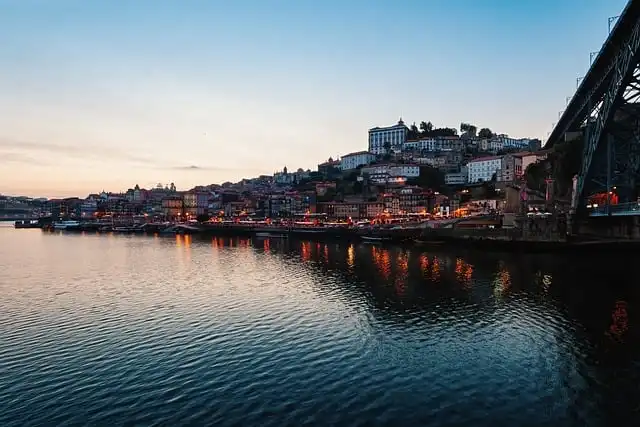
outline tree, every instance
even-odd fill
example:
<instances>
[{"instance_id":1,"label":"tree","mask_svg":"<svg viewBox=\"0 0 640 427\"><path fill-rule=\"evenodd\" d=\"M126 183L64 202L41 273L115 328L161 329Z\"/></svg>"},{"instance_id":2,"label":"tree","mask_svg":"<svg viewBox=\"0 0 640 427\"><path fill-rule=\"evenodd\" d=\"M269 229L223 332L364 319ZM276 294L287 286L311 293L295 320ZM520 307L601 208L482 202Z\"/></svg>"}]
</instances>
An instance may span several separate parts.
<instances>
[{"instance_id":1,"label":"tree","mask_svg":"<svg viewBox=\"0 0 640 427\"><path fill-rule=\"evenodd\" d=\"M525 180L527 188L534 190L541 191L545 191L545 180L547 176L546 166L544 162L538 162L528 165L524 173Z\"/></svg>"},{"instance_id":2,"label":"tree","mask_svg":"<svg viewBox=\"0 0 640 427\"><path fill-rule=\"evenodd\" d=\"M422 131L422 135L424 136L428 136L428 135L433 129L433 125L431 122L427 122L423 121L420 124L420 130Z\"/></svg>"},{"instance_id":3,"label":"tree","mask_svg":"<svg viewBox=\"0 0 640 427\"><path fill-rule=\"evenodd\" d=\"M409 131L408 132L407 139L416 139L419 137L420 133L418 128L414 122L410 127Z\"/></svg>"},{"instance_id":4,"label":"tree","mask_svg":"<svg viewBox=\"0 0 640 427\"><path fill-rule=\"evenodd\" d=\"M462 133L466 133L470 134L475 135L477 128L476 126L468 123L464 123L464 122L460 124L460 132Z\"/></svg>"},{"instance_id":5,"label":"tree","mask_svg":"<svg viewBox=\"0 0 640 427\"><path fill-rule=\"evenodd\" d=\"M407 181L407 184L412 185L416 185L425 188L430 188L434 190L439 190L443 187L444 183L444 173L438 169L430 166L420 166L420 176L416 178L412 178Z\"/></svg>"},{"instance_id":6,"label":"tree","mask_svg":"<svg viewBox=\"0 0 640 427\"><path fill-rule=\"evenodd\" d=\"M481 128L478 134L479 139L480 138L485 139L489 139L493 137L494 135L492 131L488 128Z\"/></svg>"},{"instance_id":7,"label":"tree","mask_svg":"<svg viewBox=\"0 0 640 427\"><path fill-rule=\"evenodd\" d=\"M391 150L391 143L389 141L385 141L383 144L383 148L384 148L386 156L387 155L389 155Z\"/></svg>"},{"instance_id":8,"label":"tree","mask_svg":"<svg viewBox=\"0 0 640 427\"><path fill-rule=\"evenodd\" d=\"M210 216L207 214L199 214L196 218L197 221L201 223L206 222L210 219Z\"/></svg>"},{"instance_id":9,"label":"tree","mask_svg":"<svg viewBox=\"0 0 640 427\"><path fill-rule=\"evenodd\" d=\"M429 136L438 137L446 137L457 136L457 130L453 128L450 128L447 127L443 128L436 128L429 132Z\"/></svg>"}]
</instances>

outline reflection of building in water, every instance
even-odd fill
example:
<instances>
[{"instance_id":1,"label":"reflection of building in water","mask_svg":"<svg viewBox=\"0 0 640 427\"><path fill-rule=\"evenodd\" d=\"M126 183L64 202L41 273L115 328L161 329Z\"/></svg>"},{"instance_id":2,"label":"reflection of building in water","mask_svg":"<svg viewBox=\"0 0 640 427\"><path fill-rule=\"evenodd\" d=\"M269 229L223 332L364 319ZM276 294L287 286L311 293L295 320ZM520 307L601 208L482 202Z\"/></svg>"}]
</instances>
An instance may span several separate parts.
<instances>
[{"instance_id":1,"label":"reflection of building in water","mask_svg":"<svg viewBox=\"0 0 640 427\"><path fill-rule=\"evenodd\" d=\"M426 254L422 254L420 257L420 261L419 262L421 271L424 275L428 273L430 264L428 256Z\"/></svg>"},{"instance_id":2,"label":"reflection of building in water","mask_svg":"<svg viewBox=\"0 0 640 427\"><path fill-rule=\"evenodd\" d=\"M457 280L461 282L465 287L471 284L472 275L473 271L473 266L469 264L462 259L457 257L456 262L455 271Z\"/></svg>"},{"instance_id":3,"label":"reflection of building in water","mask_svg":"<svg viewBox=\"0 0 640 427\"><path fill-rule=\"evenodd\" d=\"M350 267L354 267L355 263L355 249L353 244L352 244L348 247L347 252L347 265Z\"/></svg>"},{"instance_id":4,"label":"reflection of building in water","mask_svg":"<svg viewBox=\"0 0 640 427\"><path fill-rule=\"evenodd\" d=\"M623 336L628 330L628 324L627 303L624 301L617 301L614 310L612 314L612 323L609 329L610 335L618 340L622 340Z\"/></svg>"},{"instance_id":5,"label":"reflection of building in water","mask_svg":"<svg viewBox=\"0 0 640 427\"><path fill-rule=\"evenodd\" d=\"M311 248L311 243L309 242L301 242L301 256L303 261L310 261L312 257Z\"/></svg>"},{"instance_id":6,"label":"reflection of building in water","mask_svg":"<svg viewBox=\"0 0 640 427\"><path fill-rule=\"evenodd\" d=\"M391 272L391 261L388 249L372 246L372 258L374 263L381 274L385 279L389 279Z\"/></svg>"},{"instance_id":7,"label":"reflection of building in water","mask_svg":"<svg viewBox=\"0 0 640 427\"><path fill-rule=\"evenodd\" d=\"M440 280L441 270L440 262L439 258L434 256L433 260L431 264L432 268L432 276L433 280Z\"/></svg>"},{"instance_id":8,"label":"reflection of building in water","mask_svg":"<svg viewBox=\"0 0 640 427\"><path fill-rule=\"evenodd\" d=\"M508 291L511 286L511 277L503 262L500 262L499 265L500 270L496 274L494 280L494 294L496 298L501 298Z\"/></svg>"},{"instance_id":9,"label":"reflection of building in water","mask_svg":"<svg viewBox=\"0 0 640 427\"><path fill-rule=\"evenodd\" d=\"M397 295L404 295L408 278L409 266L409 258L406 252L399 253L396 261L397 269L397 274L395 280L395 287Z\"/></svg>"}]
</instances>

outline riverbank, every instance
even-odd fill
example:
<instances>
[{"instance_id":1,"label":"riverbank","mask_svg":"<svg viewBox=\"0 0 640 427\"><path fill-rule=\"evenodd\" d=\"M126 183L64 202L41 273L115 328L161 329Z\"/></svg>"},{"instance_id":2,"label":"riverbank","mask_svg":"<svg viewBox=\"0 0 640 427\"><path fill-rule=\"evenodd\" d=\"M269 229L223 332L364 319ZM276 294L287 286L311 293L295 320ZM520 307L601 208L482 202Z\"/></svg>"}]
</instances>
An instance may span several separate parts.
<instances>
[{"instance_id":1,"label":"riverbank","mask_svg":"<svg viewBox=\"0 0 640 427\"><path fill-rule=\"evenodd\" d=\"M497 252L550 253L603 252L640 252L640 240L606 239L593 239L556 235L525 235L522 230L497 228L493 229L476 229L432 228L425 225L409 227L380 227L330 226L306 226L302 227L284 226L255 226L246 224L226 223L185 224L151 223L125 227L112 227L97 223L84 223L62 230L57 230L50 225L43 226L43 232L84 232L116 234L153 234L163 236L169 236L186 234L191 235L227 237L292 238L303 240L322 241L327 240L353 242L357 241L373 244L384 244L407 245L425 249L436 247L456 247L473 248Z\"/></svg>"}]
</instances>

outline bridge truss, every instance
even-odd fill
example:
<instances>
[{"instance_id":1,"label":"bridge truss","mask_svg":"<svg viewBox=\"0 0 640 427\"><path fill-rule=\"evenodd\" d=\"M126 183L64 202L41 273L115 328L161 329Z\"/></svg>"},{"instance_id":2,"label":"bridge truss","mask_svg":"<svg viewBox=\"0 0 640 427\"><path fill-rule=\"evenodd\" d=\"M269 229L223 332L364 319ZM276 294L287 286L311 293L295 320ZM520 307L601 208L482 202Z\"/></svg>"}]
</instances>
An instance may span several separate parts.
<instances>
[{"instance_id":1,"label":"bridge truss","mask_svg":"<svg viewBox=\"0 0 640 427\"><path fill-rule=\"evenodd\" d=\"M622 203L636 200L640 183L640 0L630 0L592 65L548 139L544 147L550 147L564 139L567 132L582 131L584 143L582 163L576 186L577 206L585 206L585 199L590 193L615 191Z\"/></svg>"}]
</instances>

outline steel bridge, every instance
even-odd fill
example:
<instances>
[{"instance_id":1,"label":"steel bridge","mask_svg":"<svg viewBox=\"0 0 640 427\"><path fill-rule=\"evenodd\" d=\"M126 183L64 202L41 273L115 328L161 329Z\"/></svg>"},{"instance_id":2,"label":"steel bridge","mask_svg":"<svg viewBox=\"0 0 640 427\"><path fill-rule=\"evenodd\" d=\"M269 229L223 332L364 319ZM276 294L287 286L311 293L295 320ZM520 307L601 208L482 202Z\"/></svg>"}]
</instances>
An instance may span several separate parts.
<instances>
[{"instance_id":1,"label":"steel bridge","mask_svg":"<svg viewBox=\"0 0 640 427\"><path fill-rule=\"evenodd\" d=\"M588 71L565 109L546 142L545 148L551 148L557 143L571 140L571 135L581 132L584 143L581 168L577 178L572 204L576 212L586 213L590 216L621 215L640 215L638 202L640 180L640 0L629 0ZM613 190L618 197L621 205L593 206L586 210L588 195L596 193L610 194Z\"/></svg>"}]
</instances>

